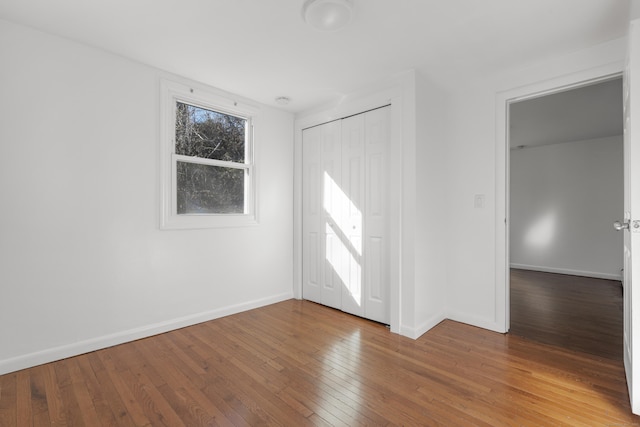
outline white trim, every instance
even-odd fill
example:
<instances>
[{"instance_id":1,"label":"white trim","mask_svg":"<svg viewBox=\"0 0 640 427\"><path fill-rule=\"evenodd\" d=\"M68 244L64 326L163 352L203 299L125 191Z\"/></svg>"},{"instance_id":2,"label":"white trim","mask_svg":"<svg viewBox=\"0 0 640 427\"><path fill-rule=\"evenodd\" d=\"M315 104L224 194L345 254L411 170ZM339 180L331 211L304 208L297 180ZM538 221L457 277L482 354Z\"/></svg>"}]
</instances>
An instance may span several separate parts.
<instances>
[{"instance_id":1,"label":"white trim","mask_svg":"<svg viewBox=\"0 0 640 427\"><path fill-rule=\"evenodd\" d=\"M495 153L496 170L495 189L496 198L495 203L495 278L495 323L499 326L496 330L500 332L508 332L510 323L509 290L509 220L509 180L508 159L509 153L508 126L508 105L513 102L547 95L610 79L620 75L624 68L624 61L616 61L601 66L575 72L497 93L495 107L496 130Z\"/></svg>"},{"instance_id":2,"label":"white trim","mask_svg":"<svg viewBox=\"0 0 640 427\"><path fill-rule=\"evenodd\" d=\"M75 343L56 347L0 361L0 375L71 357L125 343L208 321L257 308L284 301L292 298L291 293L287 292L279 295L221 308L209 311L181 317L136 328L125 331L85 340Z\"/></svg>"},{"instance_id":3,"label":"white trim","mask_svg":"<svg viewBox=\"0 0 640 427\"><path fill-rule=\"evenodd\" d=\"M487 320L487 318L468 315L467 313L455 311L451 311L447 313L447 319L458 322L467 324L472 326L481 328L501 333L504 333L503 327L503 323L494 322Z\"/></svg>"},{"instance_id":4,"label":"white trim","mask_svg":"<svg viewBox=\"0 0 640 427\"><path fill-rule=\"evenodd\" d=\"M509 267L516 269L551 273L585 277L597 278L601 279L621 281L622 279L622 275L589 271L566 269L567 268L559 268L543 266L537 266L512 263Z\"/></svg>"},{"instance_id":5,"label":"white trim","mask_svg":"<svg viewBox=\"0 0 640 427\"><path fill-rule=\"evenodd\" d=\"M228 168L236 169L251 170L251 166L252 165L248 164L226 161L189 156L175 154L171 154L175 161L205 165L218 166Z\"/></svg>"},{"instance_id":6,"label":"white trim","mask_svg":"<svg viewBox=\"0 0 640 427\"><path fill-rule=\"evenodd\" d=\"M420 325L414 328L402 325L401 329L400 334L413 339L417 339L434 327L443 321L448 319L444 312L441 312L436 315L431 317Z\"/></svg>"},{"instance_id":7,"label":"white trim","mask_svg":"<svg viewBox=\"0 0 640 427\"><path fill-rule=\"evenodd\" d=\"M159 169L160 191L160 230L214 228L258 225L258 195L257 154L254 139L254 127L259 120L260 109L257 105L228 93L198 83L175 77L160 77L160 129L159 142L160 162ZM240 117L247 119L247 164L238 166L234 163L203 159L192 160L188 157L176 155L174 144L175 120L175 101ZM248 177L245 183L245 214L195 215L176 215L176 188L175 164L176 160L227 167L238 167L248 171Z\"/></svg>"}]
</instances>

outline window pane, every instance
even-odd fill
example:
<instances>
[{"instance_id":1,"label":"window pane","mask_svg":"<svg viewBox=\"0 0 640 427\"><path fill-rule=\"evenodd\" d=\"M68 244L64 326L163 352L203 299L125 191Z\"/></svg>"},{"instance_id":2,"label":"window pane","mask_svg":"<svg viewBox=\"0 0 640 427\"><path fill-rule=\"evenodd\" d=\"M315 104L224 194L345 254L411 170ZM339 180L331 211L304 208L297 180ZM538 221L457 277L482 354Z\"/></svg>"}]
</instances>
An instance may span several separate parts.
<instances>
[{"instance_id":1,"label":"window pane","mask_svg":"<svg viewBox=\"0 0 640 427\"><path fill-rule=\"evenodd\" d=\"M225 167L206 165L177 161L177 214L244 214L244 196L245 170Z\"/></svg>"},{"instance_id":2,"label":"window pane","mask_svg":"<svg viewBox=\"0 0 640 427\"><path fill-rule=\"evenodd\" d=\"M177 102L176 107L176 130L175 153L180 155L193 156L210 159L245 163L245 145L246 119Z\"/></svg>"}]
</instances>

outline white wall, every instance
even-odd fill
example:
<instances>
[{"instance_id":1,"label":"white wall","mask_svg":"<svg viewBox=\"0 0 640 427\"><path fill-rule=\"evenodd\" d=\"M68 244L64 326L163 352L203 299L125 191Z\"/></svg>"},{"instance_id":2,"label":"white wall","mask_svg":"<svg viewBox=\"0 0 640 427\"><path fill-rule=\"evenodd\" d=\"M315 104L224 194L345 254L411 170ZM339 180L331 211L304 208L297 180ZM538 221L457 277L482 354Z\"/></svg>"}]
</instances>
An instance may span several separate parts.
<instances>
[{"instance_id":1,"label":"white wall","mask_svg":"<svg viewBox=\"0 0 640 427\"><path fill-rule=\"evenodd\" d=\"M415 241L415 297L414 295L416 337L427 331L446 317L447 249L449 231L447 213L449 181L442 178L447 176L449 138L449 133L452 126L449 115L448 94L440 87L432 82L427 75L417 73L416 86L416 152L413 158L415 165L415 188L416 192L415 213L415 231L410 231Z\"/></svg>"},{"instance_id":2,"label":"white wall","mask_svg":"<svg viewBox=\"0 0 640 427\"><path fill-rule=\"evenodd\" d=\"M293 115L263 106L256 129L255 144L258 158L260 225L246 228L173 231L159 231L158 141L159 115L159 71L89 47L0 20L0 118L0 142L2 150L0 162L0 373L87 351L292 297L292 257Z\"/></svg>"},{"instance_id":3,"label":"white wall","mask_svg":"<svg viewBox=\"0 0 640 427\"><path fill-rule=\"evenodd\" d=\"M626 40L618 39L561 57L553 57L522 69L508 70L496 75L486 76L470 75L468 79L462 79L451 97L453 124L451 131L450 150L450 161L446 178L449 182L449 229L447 305L448 318L503 332L508 328L508 295L505 291L505 273L508 267L506 250L506 197L505 108L506 100L548 90L622 70L625 54ZM474 208L474 194L485 194L485 208Z\"/></svg>"},{"instance_id":4,"label":"white wall","mask_svg":"<svg viewBox=\"0 0 640 427\"><path fill-rule=\"evenodd\" d=\"M446 177L443 181L447 181L450 189L446 227L448 236L447 257L448 276L447 297L448 318L490 329L496 329L496 278L494 266L496 244L494 219L496 215L495 203L494 104L494 90L484 82L478 83L469 81L462 89L454 94L451 100L454 120L451 130L449 153L450 160ZM484 196L484 206L476 208L474 203L476 195Z\"/></svg>"},{"instance_id":5,"label":"white wall","mask_svg":"<svg viewBox=\"0 0 640 427\"><path fill-rule=\"evenodd\" d=\"M640 1L636 0L630 0L630 7L629 20L631 21L640 18Z\"/></svg>"},{"instance_id":6,"label":"white wall","mask_svg":"<svg viewBox=\"0 0 640 427\"><path fill-rule=\"evenodd\" d=\"M615 137L531 147L511 151L510 197L510 251L511 267L621 280L623 233L615 231L612 222L623 217L623 152L622 135Z\"/></svg>"}]
</instances>

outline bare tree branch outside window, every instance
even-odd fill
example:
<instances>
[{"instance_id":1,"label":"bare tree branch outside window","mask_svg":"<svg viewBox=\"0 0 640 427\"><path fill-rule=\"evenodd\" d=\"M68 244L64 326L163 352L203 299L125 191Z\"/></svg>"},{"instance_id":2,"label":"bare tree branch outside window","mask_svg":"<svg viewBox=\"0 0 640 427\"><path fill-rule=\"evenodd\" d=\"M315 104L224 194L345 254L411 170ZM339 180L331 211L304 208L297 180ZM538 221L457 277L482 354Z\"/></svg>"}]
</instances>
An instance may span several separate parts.
<instances>
[{"instance_id":1,"label":"bare tree branch outside window","mask_svg":"<svg viewBox=\"0 0 640 427\"><path fill-rule=\"evenodd\" d=\"M238 163L246 163L246 136L247 120L242 118L177 102L176 107L176 122L175 154L192 157ZM244 214L245 173L245 169L178 161L176 166L177 170L177 214Z\"/></svg>"}]
</instances>

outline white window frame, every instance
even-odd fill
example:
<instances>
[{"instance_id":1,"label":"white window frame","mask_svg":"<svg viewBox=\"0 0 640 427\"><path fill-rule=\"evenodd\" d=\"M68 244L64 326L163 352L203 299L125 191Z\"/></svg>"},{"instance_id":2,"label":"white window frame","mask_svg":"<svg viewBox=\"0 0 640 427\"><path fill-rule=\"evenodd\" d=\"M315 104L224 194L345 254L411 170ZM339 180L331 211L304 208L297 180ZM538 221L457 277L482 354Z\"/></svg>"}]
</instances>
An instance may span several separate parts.
<instances>
[{"instance_id":1,"label":"white window frame","mask_svg":"<svg viewBox=\"0 0 640 427\"><path fill-rule=\"evenodd\" d=\"M249 226L258 224L256 187L257 183L255 162L254 135L254 128L259 111L258 107L247 102L236 99L233 95L191 82L184 82L162 78L160 82L160 104L161 110L160 125L160 229L193 229L227 227ZM175 134L176 102L179 102L206 109L247 119L247 138L245 151L246 163L238 163L179 155L175 153ZM245 212L241 214L177 214L177 187L176 166L178 161L245 170L244 200Z\"/></svg>"}]
</instances>

